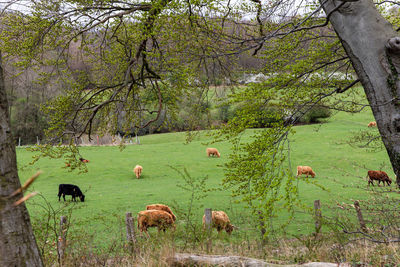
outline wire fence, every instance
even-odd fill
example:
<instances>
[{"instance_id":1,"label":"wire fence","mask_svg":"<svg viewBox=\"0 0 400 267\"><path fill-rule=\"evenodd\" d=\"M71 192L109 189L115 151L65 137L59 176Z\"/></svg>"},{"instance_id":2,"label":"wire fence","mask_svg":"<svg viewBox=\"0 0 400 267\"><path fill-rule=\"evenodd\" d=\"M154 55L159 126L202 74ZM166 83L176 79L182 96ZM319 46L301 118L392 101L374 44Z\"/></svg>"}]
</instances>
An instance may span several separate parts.
<instances>
[{"instance_id":1,"label":"wire fence","mask_svg":"<svg viewBox=\"0 0 400 267\"><path fill-rule=\"evenodd\" d=\"M84 135L78 138L75 138L75 144L79 146L119 146L122 142L126 144L140 144L140 140L139 136L134 137L124 138L119 135L92 135L90 139L88 135ZM20 136L17 140L17 147L23 147L44 144L46 144L46 140L41 140L38 135L36 138L36 143L24 144L23 140ZM64 140L60 139L60 143L65 145L69 144L69 140Z\"/></svg>"}]
</instances>

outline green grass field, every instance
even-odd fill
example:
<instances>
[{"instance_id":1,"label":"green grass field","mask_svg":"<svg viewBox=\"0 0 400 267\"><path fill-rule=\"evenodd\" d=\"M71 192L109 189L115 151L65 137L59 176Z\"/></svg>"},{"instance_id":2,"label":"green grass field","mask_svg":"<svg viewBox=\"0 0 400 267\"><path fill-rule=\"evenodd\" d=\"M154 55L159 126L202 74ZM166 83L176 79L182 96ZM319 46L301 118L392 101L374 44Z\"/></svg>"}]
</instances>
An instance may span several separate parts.
<instances>
[{"instance_id":1,"label":"green grass field","mask_svg":"<svg viewBox=\"0 0 400 267\"><path fill-rule=\"evenodd\" d=\"M54 209L63 208L64 202L58 202L58 183L69 183L78 185L84 192L86 199L84 203L77 202L72 216L75 221L81 221L80 226L90 233L101 233L101 236L123 236L125 229L123 225L125 212L130 211L135 215L138 211L143 210L148 203L163 203L171 205L175 202L184 207L189 204L190 193L176 186L182 183L182 178L170 165L182 171L185 167L194 178L208 176L207 185L211 189L219 186L224 175L223 166L230 151L230 145L224 142L211 145L218 148L221 153L221 158L206 158L206 143L212 139L203 132L190 144L185 144L185 133L173 133L153 135L141 137L141 145L129 145L122 151L117 147L81 147L81 154L89 160L87 173L70 172L64 168L64 160L42 159L34 165L27 164L32 160L33 153L21 148L16 149L20 176L22 183L39 169L44 172L30 189L40 192ZM311 165L317 174L315 179L329 191L323 191L317 187L302 180L298 183L302 200L311 207L314 200L320 199L323 205L333 205L337 202L365 198L367 193L363 188L367 186L366 174L368 169L381 169L387 171L390 177L394 178L386 151L369 152L364 149L352 147L344 142L355 132L367 129L368 122L374 120L370 110L366 110L354 115L341 112L337 113L324 123L294 127L297 133L290 138L290 161L294 175L297 165ZM230 216L232 222L241 229L232 236L240 237L245 231L247 235L258 234L256 227L244 219L249 213L244 204L236 203L227 190L222 191L211 191L196 207L204 206L217 210L225 210ZM310 215L299 213L298 224L291 225L288 231L304 233L311 232L314 226ZM42 209L37 204L44 203L39 196L26 203L33 218L40 216ZM137 163L143 166L142 179L136 179L132 170ZM277 220L278 224L288 216L283 210ZM197 208L198 222L200 223L204 208ZM178 215L178 228L184 225ZM254 130L248 130L244 137L249 137ZM370 131L377 131L376 127Z\"/></svg>"}]
</instances>

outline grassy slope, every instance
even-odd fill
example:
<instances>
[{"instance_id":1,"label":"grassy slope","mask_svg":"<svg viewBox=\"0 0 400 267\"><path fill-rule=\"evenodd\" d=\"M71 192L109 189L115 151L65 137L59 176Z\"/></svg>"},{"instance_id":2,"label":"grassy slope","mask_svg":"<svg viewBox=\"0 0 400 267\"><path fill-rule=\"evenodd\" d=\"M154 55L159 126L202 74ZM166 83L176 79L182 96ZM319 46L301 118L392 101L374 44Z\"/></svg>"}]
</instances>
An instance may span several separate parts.
<instances>
[{"instance_id":1,"label":"grassy slope","mask_svg":"<svg viewBox=\"0 0 400 267\"><path fill-rule=\"evenodd\" d=\"M189 193L175 186L183 181L181 177L168 166L173 166L182 170L185 166L193 177L209 176L208 187L218 186L223 176L222 164L226 161L230 148L228 142L211 145L219 148L222 158L206 158L204 141L211 140L204 134L189 144L185 144L185 133L171 133L141 137L141 145L129 145L121 152L118 147L82 147L81 154L90 160L88 173L81 174L66 171L62 160L53 160L43 159L33 166L27 164L31 159L32 154L22 149L17 150L21 181L26 179L39 168L44 172L34 185L34 190L41 192L53 207L59 207L64 204L57 201L58 183L70 183L79 185L86 195L85 204L79 203L80 209L74 210L74 217L87 219L105 216L101 219L84 225L89 232L106 230L110 233L123 232L121 226L125 212L130 211L135 214L151 203L162 203L171 204L176 201L183 206L189 202ZM295 127L297 132L291 139L291 168L294 173L296 165L311 165L317 174L316 179L323 185L328 188L330 192L324 192L316 186L299 181L302 199L311 206L315 199L321 199L323 205L333 203L342 199L353 199L365 197L366 192L353 187L359 185L366 186L365 176L367 169L379 169L383 163L390 177L394 177L385 151L374 153L352 147L343 142L355 131L363 129L374 118L368 109L359 114L353 115L339 113L329 119L327 123ZM239 225L242 230L256 230L243 219L247 211L243 204L235 204L227 191L209 192L203 203L206 207L228 210L235 214L240 214L241 219L231 218L234 223ZM311 221L307 224L293 225L290 230L304 232L312 229L313 225ZM137 163L144 167L142 179L136 179L132 170ZM31 204L40 202L38 198L27 203L32 214L38 214L39 208ZM298 220L311 220L309 215L301 214ZM203 209L198 209L199 222ZM283 212L278 220L285 218L285 212Z\"/></svg>"},{"instance_id":2,"label":"grassy slope","mask_svg":"<svg viewBox=\"0 0 400 267\"><path fill-rule=\"evenodd\" d=\"M386 151L371 152L366 150L349 145L347 142L351 136L362 130L366 130L368 122L374 120L370 110L366 110L359 114L352 115L341 112L329 119L328 123L315 125L300 126L296 127L296 135L292 138L291 153L291 162L293 173L296 165L311 165L317 174L316 177L319 183L328 189L328 191L323 191L315 186L300 180L300 190L301 198L312 207L314 200L320 199L323 206L335 206L336 202L352 202L357 199L361 200L367 198L369 194L364 190L367 186L367 179L366 181L367 170L379 170L381 167L393 179L394 177ZM302 233L306 228L312 232L314 226L310 223L302 226L294 225L289 228L293 230L300 227ZM367 130L373 131L377 131L376 128ZM303 216L304 220L308 216Z\"/></svg>"}]
</instances>

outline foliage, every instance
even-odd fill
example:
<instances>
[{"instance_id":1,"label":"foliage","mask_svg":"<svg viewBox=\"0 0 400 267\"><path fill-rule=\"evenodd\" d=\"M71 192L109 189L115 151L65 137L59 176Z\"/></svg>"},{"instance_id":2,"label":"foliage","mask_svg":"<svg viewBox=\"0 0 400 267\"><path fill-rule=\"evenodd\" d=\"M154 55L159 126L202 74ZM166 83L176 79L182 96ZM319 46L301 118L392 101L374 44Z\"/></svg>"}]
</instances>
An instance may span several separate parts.
<instances>
[{"instance_id":1,"label":"foliage","mask_svg":"<svg viewBox=\"0 0 400 267\"><path fill-rule=\"evenodd\" d=\"M46 119L46 118L39 108L39 104L35 101L29 101L22 99L17 101L13 108L14 108L14 112L12 112L11 123L11 128L13 135L16 139L17 144L18 142L18 138L21 138L21 145L37 143L37 139L42 140L44 139L44 129L46 129L48 125Z\"/></svg>"},{"instance_id":2,"label":"foliage","mask_svg":"<svg viewBox=\"0 0 400 267\"><path fill-rule=\"evenodd\" d=\"M179 101L178 106L179 106L177 114L169 117L168 122L169 129L173 131L191 131L200 130L208 128L211 123L210 112L211 104L207 98L206 89L201 87L199 88L195 88Z\"/></svg>"},{"instance_id":3,"label":"foliage","mask_svg":"<svg viewBox=\"0 0 400 267\"><path fill-rule=\"evenodd\" d=\"M229 156L230 160L226 165L225 171L226 173L223 183L226 188L230 188L233 192L234 196L242 196L242 200L247 203L255 215L261 212L267 230L266 234L268 235L272 228L270 217L276 217L276 203L283 202L283 206L289 211L290 217L293 215L294 207L299 204L298 199L298 189L295 182L295 177L291 175L291 171L284 167L285 157L285 146L287 136L291 130L276 127L257 132L250 138L254 141L240 145L239 139L234 140L234 145L238 148ZM284 136L280 141L279 145L275 144L277 136Z\"/></svg>"},{"instance_id":4,"label":"foliage","mask_svg":"<svg viewBox=\"0 0 400 267\"><path fill-rule=\"evenodd\" d=\"M310 39L314 33L305 31L292 34L283 40L277 39L271 40L262 51L262 57L270 64L265 65L267 80L261 83L252 84L232 94L232 99L231 103L240 104L240 109L235 116L220 132L217 138L226 138L231 140L233 152L230 157L230 161L226 165L226 173L224 184L232 188L235 195L240 196L256 213L261 210L268 230L271 226L268 218L275 215L278 207L276 203L284 202L283 206L292 214L295 206L302 206L298 201L298 187L289 169L287 152L290 148L288 141L292 132L291 125L299 119L305 121L314 121L319 117L327 117L330 113L325 109L312 108L324 100L332 91L332 87L341 86L353 80L351 74L345 74L344 78L322 73L312 75L310 69L317 70L321 68L320 62L326 62L344 53L340 48L338 41L327 41L322 38ZM241 140L241 133L247 128L264 126L266 124L271 127L258 132L248 143ZM329 66L324 67L326 71L334 72L348 65L344 58L344 62L338 61ZM271 31L280 25L270 25Z\"/></svg>"},{"instance_id":5,"label":"foliage","mask_svg":"<svg viewBox=\"0 0 400 267\"><path fill-rule=\"evenodd\" d=\"M221 121L225 123L226 123L233 118L234 115L233 114L232 107L228 104L223 104L218 107L218 113L217 118Z\"/></svg>"},{"instance_id":6,"label":"foliage","mask_svg":"<svg viewBox=\"0 0 400 267\"><path fill-rule=\"evenodd\" d=\"M383 145L381 137L379 133L377 133L376 128L369 128L371 129L358 131L353 132L353 136L346 141L350 146L356 146L371 151L380 151L384 150L384 145Z\"/></svg>"},{"instance_id":7,"label":"foliage","mask_svg":"<svg viewBox=\"0 0 400 267\"><path fill-rule=\"evenodd\" d=\"M71 171L77 169L80 173L87 172L87 165L80 160L82 157L79 150L77 146L69 144L64 146L61 140L57 145L43 144L35 145L37 146L27 147L27 151L38 152L30 158L29 165L33 165L41 159L46 157L52 159L60 159L60 158L64 159L64 167Z\"/></svg>"},{"instance_id":8,"label":"foliage","mask_svg":"<svg viewBox=\"0 0 400 267\"><path fill-rule=\"evenodd\" d=\"M38 207L38 212L33 216L32 221L33 221L32 225L41 255L46 257L45 261L50 262L56 262L60 263L59 247L60 227L60 220L61 216L66 217L65 234L68 240L77 233L68 234L69 226L71 223L73 210L78 208L70 202L60 207L54 207L42 194L38 194L42 201L33 201L32 205Z\"/></svg>"},{"instance_id":9,"label":"foliage","mask_svg":"<svg viewBox=\"0 0 400 267\"><path fill-rule=\"evenodd\" d=\"M183 219L185 226L183 233L184 245L184 250L190 243L194 249L198 243L203 240L203 234L202 227L197 217L195 210L203 209L205 205L200 204L207 196L207 182L208 176L201 178L195 178L190 175L188 171L184 168L183 172L171 166L182 178L183 182L177 184L177 187L189 193L189 203L185 207L181 205L175 201L173 206L176 211L179 218Z\"/></svg>"},{"instance_id":10,"label":"foliage","mask_svg":"<svg viewBox=\"0 0 400 267\"><path fill-rule=\"evenodd\" d=\"M164 10L179 10L189 5L194 12L201 4L195 2L163 1L156 2L138 7L137 12L114 18L119 9L110 3L103 3L105 9L109 9L110 13L100 14L87 3L81 3L76 7L70 7L69 13L62 13L67 6L49 6L38 3L32 5L34 12L17 20L12 15L4 18L4 23L11 26L2 33L8 45L23 41L25 49L6 49L10 56L26 57L26 61L21 65L28 67L45 65L56 68L59 81L65 88L65 94L44 106L51 119L48 135L57 139L66 134L73 133L72 139L82 133L90 134L94 131L119 132L128 132L133 128L143 128L160 115L161 110L167 110L170 117L175 115L177 102L187 88L196 68L191 58L200 47L189 41L194 37L204 45L211 42L199 34L199 25L192 22L201 19L195 15L188 17L177 12L169 12L165 15ZM78 20L69 20L70 16L82 16L95 21L96 17L104 19L104 24L96 22L96 27L89 24L83 24ZM76 69L70 62L76 61L78 57L82 58L86 66ZM44 79L51 79L53 74L40 73ZM33 60L38 53L44 57L39 61ZM186 54L190 45L192 54ZM78 6L85 7L87 11L83 11ZM60 112L53 110L56 105ZM173 27L177 32L170 32ZM218 8L210 6L211 10Z\"/></svg>"},{"instance_id":11,"label":"foliage","mask_svg":"<svg viewBox=\"0 0 400 267\"><path fill-rule=\"evenodd\" d=\"M328 107L322 106L314 106L305 113L303 117L300 118L300 122L307 123L315 123L319 122L319 119L328 118L331 116L331 111Z\"/></svg>"},{"instance_id":12,"label":"foliage","mask_svg":"<svg viewBox=\"0 0 400 267\"><path fill-rule=\"evenodd\" d=\"M399 200L392 190L378 187L372 187L365 189L368 193L368 197L359 201L359 204L362 215L367 227L364 230L360 225L360 223L355 215L356 214L353 203L349 201L345 202L337 203L340 209L336 209L335 214L336 216L329 217L326 223L331 224L345 234L351 236L351 238L364 239L372 242L386 244L393 242L399 242L400 238L398 230L400 225L399 211L397 207ZM351 217L354 219L349 220ZM348 214L354 214L352 216Z\"/></svg>"}]
</instances>

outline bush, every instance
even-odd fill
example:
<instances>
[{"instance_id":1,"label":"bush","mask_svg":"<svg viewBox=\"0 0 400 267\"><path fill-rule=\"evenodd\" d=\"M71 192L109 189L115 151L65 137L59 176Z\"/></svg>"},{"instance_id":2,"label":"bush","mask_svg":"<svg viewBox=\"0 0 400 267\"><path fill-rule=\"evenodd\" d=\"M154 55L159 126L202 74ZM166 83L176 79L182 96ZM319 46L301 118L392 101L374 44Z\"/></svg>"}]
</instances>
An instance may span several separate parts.
<instances>
[{"instance_id":1,"label":"bush","mask_svg":"<svg viewBox=\"0 0 400 267\"><path fill-rule=\"evenodd\" d=\"M300 120L301 123L314 123L319 122L319 119L331 117L331 110L328 108L324 106L314 106L301 117Z\"/></svg>"},{"instance_id":2,"label":"bush","mask_svg":"<svg viewBox=\"0 0 400 267\"><path fill-rule=\"evenodd\" d=\"M225 123L232 119L234 116L234 112L229 104L223 104L217 108L217 119Z\"/></svg>"},{"instance_id":3,"label":"bush","mask_svg":"<svg viewBox=\"0 0 400 267\"><path fill-rule=\"evenodd\" d=\"M260 127L271 127L271 124L275 123L279 123L283 121L283 120L280 109L276 107L267 107L266 109L261 112L261 116L258 120L260 124Z\"/></svg>"},{"instance_id":4,"label":"bush","mask_svg":"<svg viewBox=\"0 0 400 267\"><path fill-rule=\"evenodd\" d=\"M228 120L232 120L233 118L238 117L246 121L247 122L246 127L251 128L269 128L273 126L273 124L282 123L284 119L282 115L282 110L280 107L272 106L265 107L255 106L250 106L252 107L237 105L231 105L227 111L225 110L220 111L219 114L224 114Z\"/></svg>"}]
</instances>

